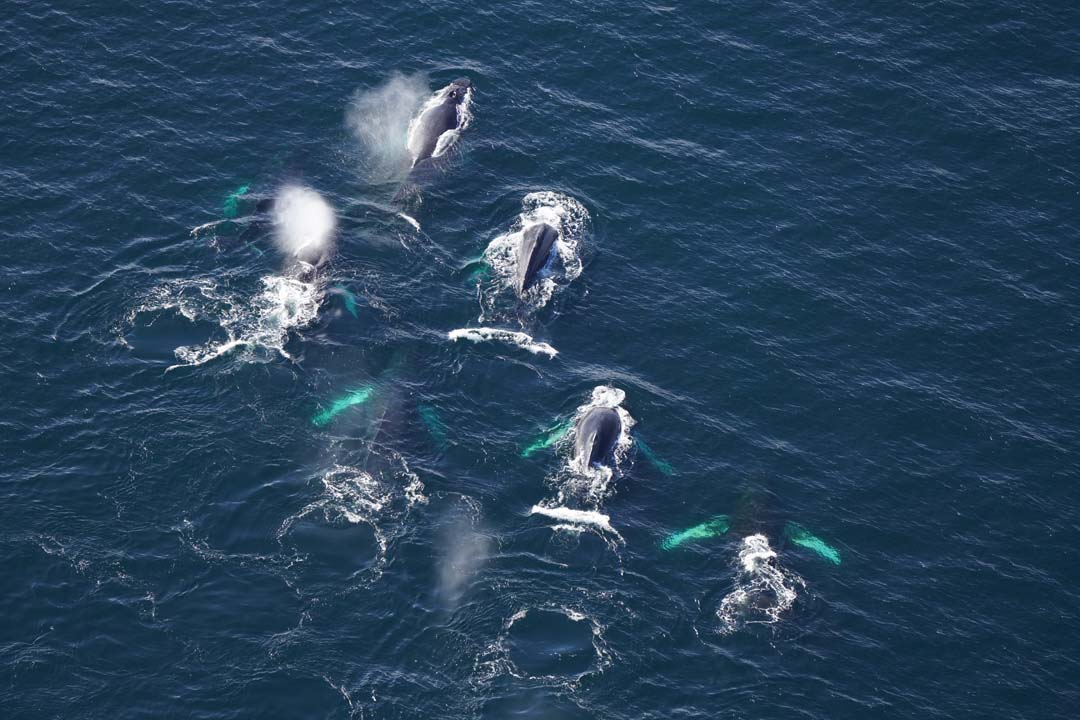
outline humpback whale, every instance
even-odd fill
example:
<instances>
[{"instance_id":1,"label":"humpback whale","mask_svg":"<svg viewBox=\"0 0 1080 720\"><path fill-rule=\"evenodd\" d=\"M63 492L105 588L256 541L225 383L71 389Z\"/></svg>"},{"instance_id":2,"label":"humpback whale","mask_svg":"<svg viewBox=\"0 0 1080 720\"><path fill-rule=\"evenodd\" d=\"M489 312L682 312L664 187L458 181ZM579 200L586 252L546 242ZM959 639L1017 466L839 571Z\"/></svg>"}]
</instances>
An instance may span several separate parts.
<instances>
[{"instance_id":1,"label":"humpback whale","mask_svg":"<svg viewBox=\"0 0 1080 720\"><path fill-rule=\"evenodd\" d=\"M762 555L756 557L767 560L784 550L787 543L810 550L835 565L841 564L840 552L820 538L810 533L806 528L771 511L768 507L775 496L766 488L752 486L742 493L734 516L718 515L709 520L682 531L671 533L661 543L662 550L672 550L686 543L724 535L728 533L744 538L744 542L757 537L764 543L763 552L768 551L772 556ZM768 548L768 538L772 538L777 544L776 552Z\"/></svg>"},{"instance_id":2,"label":"humpback whale","mask_svg":"<svg viewBox=\"0 0 1080 720\"><path fill-rule=\"evenodd\" d=\"M576 461L582 469L596 466L610 466L614 449L622 431L622 422L616 409L609 407L595 407L582 416L575 428Z\"/></svg>"},{"instance_id":3,"label":"humpback whale","mask_svg":"<svg viewBox=\"0 0 1080 720\"><path fill-rule=\"evenodd\" d=\"M432 158L442 155L455 140L459 131L463 129L466 119L464 112L465 104L472 92L472 84L468 78L462 78L454 81L434 94L410 124L407 142L407 147L411 156L413 169Z\"/></svg>"},{"instance_id":4,"label":"humpback whale","mask_svg":"<svg viewBox=\"0 0 1080 720\"><path fill-rule=\"evenodd\" d=\"M558 231L546 222L528 226L522 233L522 238L517 250L517 289L519 296L535 281L539 272L546 264L550 255L555 242L558 238Z\"/></svg>"}]
</instances>

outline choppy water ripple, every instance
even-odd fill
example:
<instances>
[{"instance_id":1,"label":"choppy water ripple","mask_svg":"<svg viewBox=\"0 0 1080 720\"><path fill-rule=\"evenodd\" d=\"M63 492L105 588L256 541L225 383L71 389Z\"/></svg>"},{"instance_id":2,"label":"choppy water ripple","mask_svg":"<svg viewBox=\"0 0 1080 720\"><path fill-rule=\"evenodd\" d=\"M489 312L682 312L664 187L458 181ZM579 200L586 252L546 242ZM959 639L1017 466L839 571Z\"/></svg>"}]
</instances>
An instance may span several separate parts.
<instances>
[{"instance_id":1,"label":"choppy water ripple","mask_svg":"<svg viewBox=\"0 0 1080 720\"><path fill-rule=\"evenodd\" d=\"M121 11L15 1L0 26L5 84L0 203L8 243L4 264L0 502L0 696L11 717L645 718L696 717L1067 717L1077 703L1076 478L1078 186L1079 13L1067 4L916 3L548 4L523 0L489 8L425 1L392 7L244 2L215 6L177 0ZM521 227L535 193L573 200L576 233L541 302L523 303L476 263ZM465 74L477 87L470 125L407 218L392 200L409 166L395 139L428 93ZM545 440L600 388L619 394L629 427L617 471L591 496L569 466L567 441ZM323 265L313 273L281 253L281 223L255 206L292 185L316 191L337 213ZM732 528L664 550L663 539L721 516ZM784 533L792 521L836 552L838 565ZM447 333L485 325L505 332L453 343ZM590 521L532 511L537 506L592 513ZM752 563L744 537L767 538Z\"/></svg>"}]
</instances>

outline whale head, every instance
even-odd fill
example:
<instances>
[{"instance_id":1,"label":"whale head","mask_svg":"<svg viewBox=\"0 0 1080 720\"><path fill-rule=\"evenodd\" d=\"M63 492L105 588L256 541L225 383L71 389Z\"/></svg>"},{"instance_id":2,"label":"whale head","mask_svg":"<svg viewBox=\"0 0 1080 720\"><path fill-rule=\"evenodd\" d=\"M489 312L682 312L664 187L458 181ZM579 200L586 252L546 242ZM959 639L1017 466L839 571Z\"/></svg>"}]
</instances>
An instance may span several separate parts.
<instances>
[{"instance_id":1,"label":"whale head","mask_svg":"<svg viewBox=\"0 0 1080 720\"><path fill-rule=\"evenodd\" d=\"M600 466L611 467L614 461L613 454L622 430L622 422L617 410L609 407L594 407L578 420L575 429L575 453L578 466L583 469Z\"/></svg>"},{"instance_id":2,"label":"whale head","mask_svg":"<svg viewBox=\"0 0 1080 720\"><path fill-rule=\"evenodd\" d=\"M456 104L460 104L465 100L467 95L471 91L472 85L470 78L459 78L450 83L444 90L444 97Z\"/></svg>"}]
</instances>

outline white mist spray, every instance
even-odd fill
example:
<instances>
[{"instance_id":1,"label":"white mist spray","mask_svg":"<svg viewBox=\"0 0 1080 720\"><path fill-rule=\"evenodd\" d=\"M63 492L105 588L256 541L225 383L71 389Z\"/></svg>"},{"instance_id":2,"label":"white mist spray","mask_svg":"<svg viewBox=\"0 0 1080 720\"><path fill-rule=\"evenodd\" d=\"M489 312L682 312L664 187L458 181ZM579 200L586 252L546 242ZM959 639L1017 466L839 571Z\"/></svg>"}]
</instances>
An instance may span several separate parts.
<instances>
[{"instance_id":1,"label":"white mist spray","mask_svg":"<svg viewBox=\"0 0 1080 720\"><path fill-rule=\"evenodd\" d=\"M308 188L291 186L282 189L277 197L274 210L274 220L276 228L275 239L278 248L289 257L314 265L324 259L329 249L336 223L334 211L318 193Z\"/></svg>"},{"instance_id":2,"label":"white mist spray","mask_svg":"<svg viewBox=\"0 0 1080 720\"><path fill-rule=\"evenodd\" d=\"M409 76L394 74L382 85L357 95L346 112L346 124L361 145L368 171L375 181L388 181L401 178L408 172L410 165L407 140L410 123L420 106L431 94L426 78L419 74Z\"/></svg>"}]
</instances>

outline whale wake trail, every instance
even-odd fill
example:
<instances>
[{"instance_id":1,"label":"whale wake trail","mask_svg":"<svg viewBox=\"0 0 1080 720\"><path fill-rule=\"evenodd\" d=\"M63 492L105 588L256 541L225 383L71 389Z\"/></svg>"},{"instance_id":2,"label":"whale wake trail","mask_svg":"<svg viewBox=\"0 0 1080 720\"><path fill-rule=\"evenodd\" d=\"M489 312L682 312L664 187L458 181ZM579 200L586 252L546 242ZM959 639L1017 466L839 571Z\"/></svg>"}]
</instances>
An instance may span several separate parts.
<instances>
[{"instance_id":1,"label":"whale wake trail","mask_svg":"<svg viewBox=\"0 0 1080 720\"><path fill-rule=\"evenodd\" d=\"M463 339L477 343L493 341L507 343L524 349L534 354L543 354L553 358L558 354L558 350L546 343L536 341L529 335L523 332L487 327L477 327L475 328L461 328L453 330L448 333L448 338L452 341Z\"/></svg>"},{"instance_id":2,"label":"whale wake trail","mask_svg":"<svg viewBox=\"0 0 1080 720\"><path fill-rule=\"evenodd\" d=\"M758 534L744 537L738 555L738 568L740 572L735 588L723 598L716 612L719 619L721 633L729 634L749 624L773 624L779 621L781 615L793 605L798 595L798 588L805 586L802 578L778 565L777 556L764 535Z\"/></svg>"},{"instance_id":3,"label":"whale wake trail","mask_svg":"<svg viewBox=\"0 0 1080 720\"><path fill-rule=\"evenodd\" d=\"M277 357L295 361L286 348L291 331L308 326L317 316L320 303L320 292L316 284L285 275L267 275L259 279L260 289L250 296L228 289L228 282L213 278L180 279L166 282L154 288L128 312L119 330L121 336L141 322L151 326L156 320L169 314L178 316L193 324L206 322L216 327L225 338L209 340L203 344L178 346L174 351L177 362L167 367L166 372L179 368L203 365L219 357L233 353L243 362L267 362Z\"/></svg>"}]
</instances>

